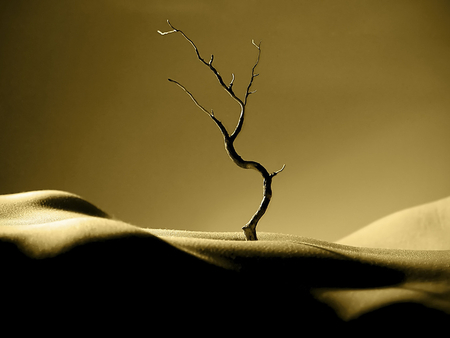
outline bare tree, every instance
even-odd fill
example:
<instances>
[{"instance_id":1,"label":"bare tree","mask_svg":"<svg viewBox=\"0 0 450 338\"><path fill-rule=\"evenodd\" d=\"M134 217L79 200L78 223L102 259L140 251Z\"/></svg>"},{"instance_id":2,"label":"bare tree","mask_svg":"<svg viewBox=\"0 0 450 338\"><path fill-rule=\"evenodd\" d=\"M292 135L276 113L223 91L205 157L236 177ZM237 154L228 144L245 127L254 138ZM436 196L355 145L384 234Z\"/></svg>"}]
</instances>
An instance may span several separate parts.
<instances>
[{"instance_id":1,"label":"bare tree","mask_svg":"<svg viewBox=\"0 0 450 338\"><path fill-rule=\"evenodd\" d=\"M265 213L272 197L272 179L285 168L285 164L280 170L270 173L258 162L245 160L235 151L234 142L241 131L243 126L245 115L248 97L255 92L250 90L253 83L254 78L258 76L255 71L260 59L261 50L260 45L262 43L256 44L252 39L252 44L257 48L258 52L256 62L252 68L250 80L245 93L244 99L240 99L233 91L233 86L235 78L234 73L230 82L227 86L218 71L213 65L214 56L212 54L209 62L205 61L201 56L198 49L192 40L182 31L176 28L167 20L168 24L172 30L164 32L158 31L159 34L164 35L175 33L180 33L193 47L199 60L211 70L221 85L225 90L240 106L240 116L237 124L232 134L230 135L224 125L215 116L213 110L209 111L205 109L185 87L177 81L170 79L169 80L177 85L186 92L195 104L212 119L219 128L224 138L225 148L229 156L234 163L240 167L246 169L256 169L262 176L264 181L263 186L263 199L257 211L246 225L242 228L247 240L257 240L256 229L257 224Z\"/></svg>"}]
</instances>

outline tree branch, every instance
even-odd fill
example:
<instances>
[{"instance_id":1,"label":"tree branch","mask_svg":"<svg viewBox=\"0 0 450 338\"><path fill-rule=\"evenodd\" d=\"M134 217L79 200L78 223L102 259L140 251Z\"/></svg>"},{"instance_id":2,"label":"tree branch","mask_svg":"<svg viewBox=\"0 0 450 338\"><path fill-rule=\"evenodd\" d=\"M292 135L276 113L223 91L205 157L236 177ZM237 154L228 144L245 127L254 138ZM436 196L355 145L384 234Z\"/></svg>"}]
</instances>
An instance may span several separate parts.
<instances>
[{"instance_id":1,"label":"tree branch","mask_svg":"<svg viewBox=\"0 0 450 338\"><path fill-rule=\"evenodd\" d=\"M258 46L254 42L254 40L252 40L252 44L257 47L258 51L258 53L256 61L252 69L251 77L248 85L246 91L245 97L243 103L241 107L241 111L239 119L234 131L231 135L231 137L233 140L237 138L242 129L245 117L246 108L247 100L249 95L254 93L257 90L250 92L250 89L253 83L254 78L260 74L255 74L255 70L258 64L260 59L260 55L261 51L260 47L261 41Z\"/></svg>"},{"instance_id":2,"label":"tree branch","mask_svg":"<svg viewBox=\"0 0 450 338\"><path fill-rule=\"evenodd\" d=\"M226 91L241 107L245 104L236 96L231 87L226 85L222 77L217 70L212 64L213 63L214 55L211 55L210 61L207 62L202 58L198 49L194 42L181 30L177 29L171 24L169 20L167 20L168 25L174 30L166 32L157 31L162 35L166 35L172 33L179 32L191 45L194 49L198 59L205 65L209 67L216 77L220 84Z\"/></svg>"},{"instance_id":3,"label":"tree branch","mask_svg":"<svg viewBox=\"0 0 450 338\"><path fill-rule=\"evenodd\" d=\"M198 107L204 112L210 116L219 128L221 130L222 134L225 139L229 139L229 135L228 132L225 127L221 122L221 121L216 118L215 118L213 110L210 111L212 112L208 112L201 104L200 105L191 92L187 90L183 85L176 81L171 79L167 79L170 81L176 84L185 91L195 104Z\"/></svg>"},{"instance_id":4,"label":"tree branch","mask_svg":"<svg viewBox=\"0 0 450 338\"><path fill-rule=\"evenodd\" d=\"M261 164L255 161L248 161L243 159L236 151L234 145L234 141L241 131L244 122L245 114L245 110L248 98L252 94L257 91L250 91L253 81L259 74L255 74L255 70L259 62L261 50L259 45L262 43L256 44L252 39L252 43L258 50L257 60L252 68L251 77L243 100L236 96L232 88L234 83L235 77L232 73L232 78L228 86L224 83L223 79L217 70L212 64L214 59L212 54L208 63L202 58L198 49L194 42L182 31L172 26L168 19L167 24L173 29L164 33L158 30L158 34L165 35L178 32L191 44L194 49L198 59L211 70L221 85L225 90L239 105L241 110L239 119L235 129L230 136L224 125L214 115L213 109L209 113L183 85L176 81L171 79L168 80L173 82L186 92L198 108L210 116L219 128L224 138L224 143L227 153L233 162L238 166L245 169L253 169L258 171L262 176L264 181L263 186L263 199L257 211L246 225L242 228L247 240L257 240L256 231L257 224L266 211L270 202L272 195L272 190L271 186L273 177L284 170L285 165L279 170L270 174Z\"/></svg>"},{"instance_id":5,"label":"tree branch","mask_svg":"<svg viewBox=\"0 0 450 338\"><path fill-rule=\"evenodd\" d=\"M192 100L196 105L198 107L203 111L210 116L214 113L212 113L208 112L202 105L200 105L193 95L181 84L178 82L169 78L168 81L172 82L176 84L181 88L189 95Z\"/></svg>"}]
</instances>

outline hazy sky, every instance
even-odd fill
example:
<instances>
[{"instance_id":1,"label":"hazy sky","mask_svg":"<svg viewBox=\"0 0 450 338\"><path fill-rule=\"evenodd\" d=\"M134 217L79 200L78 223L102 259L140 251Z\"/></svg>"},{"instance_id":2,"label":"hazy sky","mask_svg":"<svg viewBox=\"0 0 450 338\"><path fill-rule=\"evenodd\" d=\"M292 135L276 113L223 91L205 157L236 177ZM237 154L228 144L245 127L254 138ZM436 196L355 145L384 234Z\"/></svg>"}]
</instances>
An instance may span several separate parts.
<instances>
[{"instance_id":1,"label":"hazy sky","mask_svg":"<svg viewBox=\"0 0 450 338\"><path fill-rule=\"evenodd\" d=\"M262 179L256 171L240 169L226 156L220 132L207 115L200 111L178 87L166 80L170 77L183 83L207 109L214 109L216 115L231 130L237 121L239 108L219 86L211 72L197 60L192 48L178 33L160 37L156 30L169 30L166 19L193 39L206 59L214 53L214 63L227 82L235 74L235 92L243 96L257 52L250 40L262 41L262 53L254 88L258 90L249 100L246 124L235 145L244 159L260 161L271 172L286 164L286 170L274 179L272 204L258 226L258 231L281 232L333 241L393 211L450 196L450 2L429 0L247 1L52 0L28 1L0 1L0 194L42 189L58 189L78 194L120 219L141 226L210 231L240 231L256 210L262 197Z\"/></svg>"}]
</instances>

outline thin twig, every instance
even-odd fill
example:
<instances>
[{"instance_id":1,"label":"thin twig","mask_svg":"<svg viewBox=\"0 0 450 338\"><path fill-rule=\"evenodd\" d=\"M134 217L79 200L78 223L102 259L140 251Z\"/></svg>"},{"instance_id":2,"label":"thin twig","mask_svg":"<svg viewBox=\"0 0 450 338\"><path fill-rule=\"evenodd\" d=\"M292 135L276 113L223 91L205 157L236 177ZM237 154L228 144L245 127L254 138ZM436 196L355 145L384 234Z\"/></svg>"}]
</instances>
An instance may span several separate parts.
<instances>
[{"instance_id":1,"label":"thin twig","mask_svg":"<svg viewBox=\"0 0 450 338\"><path fill-rule=\"evenodd\" d=\"M193 95L181 84L175 80L169 78L168 81L172 82L176 84L185 91L196 105L198 107L203 111L210 116L214 114L209 112L201 105L200 105Z\"/></svg>"},{"instance_id":2,"label":"thin twig","mask_svg":"<svg viewBox=\"0 0 450 338\"><path fill-rule=\"evenodd\" d=\"M244 122L246 110L247 100L249 95L255 93L256 91L257 90L250 92L250 89L253 83L254 78L260 74L255 74L254 72L256 68L259 63L261 50L260 45L256 45L252 39L252 44L257 47L258 51L258 52L257 58L252 68L251 77L248 85L246 91L245 97L243 102L241 106L241 111L238 122L235 128L235 129L231 135L231 138L236 139L240 132L241 132Z\"/></svg>"},{"instance_id":3,"label":"thin twig","mask_svg":"<svg viewBox=\"0 0 450 338\"><path fill-rule=\"evenodd\" d=\"M282 172L285 168L285 164L283 164L282 168L277 171L273 172L273 173L269 175L272 177L273 177Z\"/></svg>"},{"instance_id":4,"label":"thin twig","mask_svg":"<svg viewBox=\"0 0 450 338\"><path fill-rule=\"evenodd\" d=\"M261 48L260 49L261 42L257 45L252 39L252 43L258 50L257 60L252 68L251 78L247 88L245 97L244 102L244 106L247 102L248 96L257 91L250 92L250 89L253 83L254 78L258 76L260 74L255 74L255 70L260 60Z\"/></svg>"},{"instance_id":5,"label":"thin twig","mask_svg":"<svg viewBox=\"0 0 450 338\"><path fill-rule=\"evenodd\" d=\"M186 89L186 87L179 83L179 82L172 79L168 79L169 81L174 83L176 84L185 91L198 108L199 108L204 112L210 116L219 128L221 131L225 139L229 139L229 135L228 132L224 126L221 122L221 121L216 118L213 111L209 112L197 101L191 92Z\"/></svg>"}]
</instances>

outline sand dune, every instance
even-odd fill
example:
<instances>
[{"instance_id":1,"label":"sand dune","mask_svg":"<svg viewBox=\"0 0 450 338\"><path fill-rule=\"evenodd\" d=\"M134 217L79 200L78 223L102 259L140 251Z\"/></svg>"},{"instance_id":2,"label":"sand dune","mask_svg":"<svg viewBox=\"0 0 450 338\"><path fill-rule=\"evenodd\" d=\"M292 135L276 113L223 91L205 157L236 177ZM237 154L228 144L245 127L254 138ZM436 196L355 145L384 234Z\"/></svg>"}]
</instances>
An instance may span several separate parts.
<instances>
[{"instance_id":1,"label":"sand dune","mask_svg":"<svg viewBox=\"0 0 450 338\"><path fill-rule=\"evenodd\" d=\"M92 204L75 195L57 191L40 191L0 196L0 258L2 262L4 301L11 313L32 314L27 319L41 323L49 318L75 328L86 328L89 323L100 330L133 330L162 327L178 332L201 332L220 327L220 332L279 332L310 327L320 331L356 333L366 330L415 330L418 325L426 326L429 330L447 324L450 318L450 200L446 199L400 212L382 219L335 243L297 236L272 233L258 233L258 242L246 242L242 233L227 233L145 229L113 219Z\"/></svg>"},{"instance_id":2,"label":"sand dune","mask_svg":"<svg viewBox=\"0 0 450 338\"><path fill-rule=\"evenodd\" d=\"M376 248L407 249L416 250L450 250L450 198L446 198L441 200L400 211L379 220L361 229L338 241L338 243L360 246Z\"/></svg>"}]
</instances>

